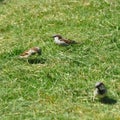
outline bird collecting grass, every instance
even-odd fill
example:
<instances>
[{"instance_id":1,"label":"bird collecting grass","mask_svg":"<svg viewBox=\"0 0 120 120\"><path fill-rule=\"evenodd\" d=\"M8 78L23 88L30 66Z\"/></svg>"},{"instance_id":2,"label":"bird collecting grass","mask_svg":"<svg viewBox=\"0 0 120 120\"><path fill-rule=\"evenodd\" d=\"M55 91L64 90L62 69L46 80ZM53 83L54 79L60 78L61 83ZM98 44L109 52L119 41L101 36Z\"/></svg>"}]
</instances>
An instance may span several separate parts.
<instances>
[{"instance_id":1,"label":"bird collecting grass","mask_svg":"<svg viewBox=\"0 0 120 120\"><path fill-rule=\"evenodd\" d=\"M104 98L106 96L107 92L107 90L105 86L102 82L98 82L95 84L94 97L93 99L95 99L95 97L98 97L100 99Z\"/></svg>"},{"instance_id":2,"label":"bird collecting grass","mask_svg":"<svg viewBox=\"0 0 120 120\"><path fill-rule=\"evenodd\" d=\"M58 35L54 35L52 36L54 39L54 41L56 44L66 46L72 44L76 44L77 42L73 40L68 39L64 39L62 36L57 34Z\"/></svg>"},{"instance_id":3,"label":"bird collecting grass","mask_svg":"<svg viewBox=\"0 0 120 120\"><path fill-rule=\"evenodd\" d=\"M38 47L32 47L34 48L30 48L30 49L23 52L19 57L22 59L24 59L36 54L41 55L41 49Z\"/></svg>"}]
</instances>

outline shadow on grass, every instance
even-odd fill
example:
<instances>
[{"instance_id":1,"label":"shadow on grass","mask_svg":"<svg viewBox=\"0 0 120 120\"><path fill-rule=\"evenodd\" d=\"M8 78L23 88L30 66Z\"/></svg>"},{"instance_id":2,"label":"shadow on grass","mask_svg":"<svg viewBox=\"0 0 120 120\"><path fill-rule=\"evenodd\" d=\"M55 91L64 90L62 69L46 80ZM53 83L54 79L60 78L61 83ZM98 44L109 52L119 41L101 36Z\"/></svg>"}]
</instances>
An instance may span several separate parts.
<instances>
[{"instance_id":1,"label":"shadow on grass","mask_svg":"<svg viewBox=\"0 0 120 120\"><path fill-rule=\"evenodd\" d=\"M32 59L28 59L28 63L31 64L44 64L46 60L47 59L42 58L38 59L40 58L36 58Z\"/></svg>"},{"instance_id":2,"label":"shadow on grass","mask_svg":"<svg viewBox=\"0 0 120 120\"><path fill-rule=\"evenodd\" d=\"M111 105L109 104L113 104L117 103L117 100L113 99L114 98L109 98L107 95L105 98L101 99L100 100L101 103L107 104Z\"/></svg>"}]
</instances>

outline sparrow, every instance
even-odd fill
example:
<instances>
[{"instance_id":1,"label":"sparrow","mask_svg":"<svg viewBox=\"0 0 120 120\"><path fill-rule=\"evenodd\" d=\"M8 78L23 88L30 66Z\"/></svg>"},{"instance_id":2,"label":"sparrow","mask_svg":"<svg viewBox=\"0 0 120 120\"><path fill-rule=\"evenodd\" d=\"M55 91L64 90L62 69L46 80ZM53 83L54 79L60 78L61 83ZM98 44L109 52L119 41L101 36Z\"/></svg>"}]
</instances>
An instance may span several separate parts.
<instances>
[{"instance_id":1,"label":"sparrow","mask_svg":"<svg viewBox=\"0 0 120 120\"><path fill-rule=\"evenodd\" d=\"M64 39L62 36L57 34L58 35L53 35L52 37L54 38L54 42L59 45L63 45L66 46L72 44L76 44L77 42L73 40L68 39Z\"/></svg>"},{"instance_id":2,"label":"sparrow","mask_svg":"<svg viewBox=\"0 0 120 120\"><path fill-rule=\"evenodd\" d=\"M97 97L101 99L105 97L107 93L107 90L105 86L102 82L98 82L95 84L94 97L94 98Z\"/></svg>"},{"instance_id":3,"label":"sparrow","mask_svg":"<svg viewBox=\"0 0 120 120\"><path fill-rule=\"evenodd\" d=\"M30 49L23 52L19 57L22 58L27 58L31 56L36 54L41 55L41 49L38 47L32 47L34 48L30 48Z\"/></svg>"}]
</instances>

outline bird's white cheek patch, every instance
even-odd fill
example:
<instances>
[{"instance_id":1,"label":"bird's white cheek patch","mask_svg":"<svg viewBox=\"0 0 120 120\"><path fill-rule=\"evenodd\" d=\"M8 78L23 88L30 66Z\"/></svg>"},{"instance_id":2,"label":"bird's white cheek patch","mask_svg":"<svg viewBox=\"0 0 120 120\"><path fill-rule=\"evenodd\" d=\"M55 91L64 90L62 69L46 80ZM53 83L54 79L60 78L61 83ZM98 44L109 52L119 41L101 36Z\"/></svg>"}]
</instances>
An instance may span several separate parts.
<instances>
[{"instance_id":1,"label":"bird's white cheek patch","mask_svg":"<svg viewBox=\"0 0 120 120\"><path fill-rule=\"evenodd\" d=\"M55 36L55 43L60 44L64 44L65 42L64 41L60 41L57 36L56 38Z\"/></svg>"}]
</instances>

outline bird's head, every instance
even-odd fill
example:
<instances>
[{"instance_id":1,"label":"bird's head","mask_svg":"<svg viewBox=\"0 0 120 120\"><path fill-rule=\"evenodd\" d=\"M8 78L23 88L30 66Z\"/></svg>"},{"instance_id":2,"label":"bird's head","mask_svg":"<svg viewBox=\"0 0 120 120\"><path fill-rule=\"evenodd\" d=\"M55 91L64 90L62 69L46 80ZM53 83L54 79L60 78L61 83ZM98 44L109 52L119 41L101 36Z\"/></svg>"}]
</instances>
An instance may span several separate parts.
<instances>
[{"instance_id":1,"label":"bird's head","mask_svg":"<svg viewBox=\"0 0 120 120\"><path fill-rule=\"evenodd\" d=\"M95 85L95 88L102 90L105 89L105 85L101 82L97 82Z\"/></svg>"},{"instance_id":2,"label":"bird's head","mask_svg":"<svg viewBox=\"0 0 120 120\"><path fill-rule=\"evenodd\" d=\"M62 36L57 34L58 35L54 35L51 37L55 38L62 39Z\"/></svg>"},{"instance_id":3,"label":"bird's head","mask_svg":"<svg viewBox=\"0 0 120 120\"><path fill-rule=\"evenodd\" d=\"M37 51L38 55L41 55L42 54L42 50L40 49Z\"/></svg>"}]
</instances>

